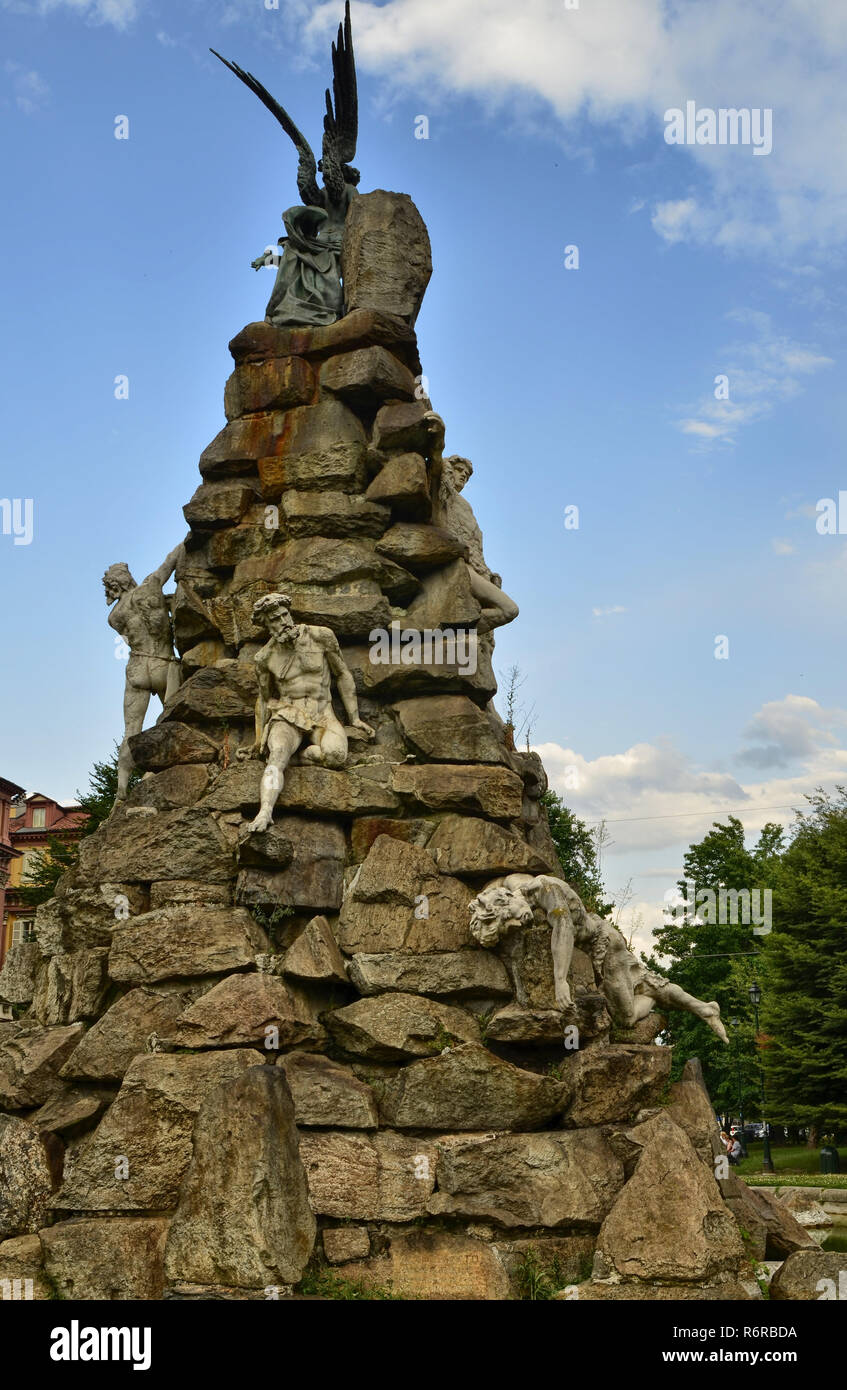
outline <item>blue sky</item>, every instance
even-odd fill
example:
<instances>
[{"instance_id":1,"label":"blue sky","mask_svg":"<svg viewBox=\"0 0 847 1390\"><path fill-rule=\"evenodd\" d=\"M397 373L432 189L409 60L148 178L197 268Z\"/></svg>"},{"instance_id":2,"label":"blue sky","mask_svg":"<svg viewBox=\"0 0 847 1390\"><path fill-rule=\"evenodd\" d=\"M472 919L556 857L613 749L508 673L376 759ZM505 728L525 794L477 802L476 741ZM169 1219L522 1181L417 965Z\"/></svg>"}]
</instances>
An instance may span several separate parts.
<instances>
[{"instance_id":1,"label":"blue sky","mask_svg":"<svg viewBox=\"0 0 847 1390\"><path fill-rule=\"evenodd\" d=\"M429 224L436 269L417 325L432 401L448 424L447 446L476 464L468 492L486 536L486 557L522 608L520 620L497 636L496 671L519 665L526 678L521 694L554 785L587 820L607 817L613 841L603 865L613 893L633 879L626 915L649 926L690 842L731 809L755 832L767 818L788 822L806 790L847 780L845 665L845 537L817 534L815 504L845 488L844 293L847 12L823 0L659 4L659 0L523 0L390 0L352 5L359 74L361 187L409 191ZM248 263L281 233L280 213L296 200L295 153L269 114L207 53L210 44L258 75L317 145L330 38L343 6L252 0L0 0L5 414L0 497L34 499L32 544L0 534L4 621L0 775L67 799L120 735L123 664L116 659L99 578L109 563L124 558L139 579L185 534L181 508L198 483L198 454L222 425L229 337L263 313L272 277ZM774 150L758 158L750 146L668 146L662 113L693 99L699 107L771 108ZM579 530L564 529L566 506L579 506ZM717 375L729 377L729 401L714 399ZM579 247L579 269L564 268L565 246ZM114 399L117 375L129 377L129 400ZM113 138L119 115L129 118L129 140ZM715 639L729 638L729 659L715 660ZM429 118L429 139L414 138L419 115Z\"/></svg>"}]
</instances>

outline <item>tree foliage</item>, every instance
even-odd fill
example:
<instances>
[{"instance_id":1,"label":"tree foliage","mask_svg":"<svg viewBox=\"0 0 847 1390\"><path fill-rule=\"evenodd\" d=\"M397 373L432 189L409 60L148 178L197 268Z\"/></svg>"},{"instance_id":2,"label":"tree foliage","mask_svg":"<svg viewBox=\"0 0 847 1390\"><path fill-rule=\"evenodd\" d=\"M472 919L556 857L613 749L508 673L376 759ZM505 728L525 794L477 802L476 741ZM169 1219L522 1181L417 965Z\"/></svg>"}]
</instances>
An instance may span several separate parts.
<instances>
[{"instance_id":1,"label":"tree foliage","mask_svg":"<svg viewBox=\"0 0 847 1390\"><path fill-rule=\"evenodd\" d=\"M697 894L709 889L717 896L721 889L773 890L778 876L783 833L779 825L765 825L753 850L746 847L744 828L738 817L730 816L725 824L716 822L701 842L691 845L684 859L684 879L677 884L688 905L655 932L655 947L662 960L650 959L649 965L703 1001L718 1000L731 1041L728 1048L703 1022L686 1013L671 1012L665 1037L674 1047L674 1073L677 1077L687 1058L699 1056L715 1109L724 1114L737 1113L740 1099L747 1119L760 1111L760 1081L753 1036L752 1007L747 993L764 937L753 935L753 924L730 920L743 914L727 912L725 922L707 920L697 909ZM740 1022L734 1027L726 1022L734 1017Z\"/></svg>"},{"instance_id":2,"label":"tree foliage","mask_svg":"<svg viewBox=\"0 0 847 1390\"><path fill-rule=\"evenodd\" d=\"M823 1130L847 1123L847 788L839 787L833 797L820 790L808 798L810 811L798 816L789 847L782 856L778 889L775 894L773 931L764 941L762 1021L767 1096L772 1118Z\"/></svg>"},{"instance_id":3,"label":"tree foliage","mask_svg":"<svg viewBox=\"0 0 847 1390\"><path fill-rule=\"evenodd\" d=\"M585 824L566 806L555 792L547 790L540 799L546 810L551 834L565 879L573 887L589 910L604 915L610 911L610 905L604 901L605 892L599 872L595 839Z\"/></svg>"}]
</instances>

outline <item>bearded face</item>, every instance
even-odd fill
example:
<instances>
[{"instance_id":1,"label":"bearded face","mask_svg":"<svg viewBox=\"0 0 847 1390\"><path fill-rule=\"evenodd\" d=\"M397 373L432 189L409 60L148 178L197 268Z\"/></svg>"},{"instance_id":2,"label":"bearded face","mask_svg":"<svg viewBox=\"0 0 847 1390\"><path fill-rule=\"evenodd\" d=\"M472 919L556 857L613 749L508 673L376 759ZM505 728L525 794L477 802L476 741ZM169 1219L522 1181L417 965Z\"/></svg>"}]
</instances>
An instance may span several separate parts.
<instances>
[{"instance_id":1,"label":"bearded face","mask_svg":"<svg viewBox=\"0 0 847 1390\"><path fill-rule=\"evenodd\" d=\"M533 919L532 908L520 893L501 886L484 890L470 904L470 931L475 940L484 947L493 947L514 928L529 925Z\"/></svg>"}]
</instances>

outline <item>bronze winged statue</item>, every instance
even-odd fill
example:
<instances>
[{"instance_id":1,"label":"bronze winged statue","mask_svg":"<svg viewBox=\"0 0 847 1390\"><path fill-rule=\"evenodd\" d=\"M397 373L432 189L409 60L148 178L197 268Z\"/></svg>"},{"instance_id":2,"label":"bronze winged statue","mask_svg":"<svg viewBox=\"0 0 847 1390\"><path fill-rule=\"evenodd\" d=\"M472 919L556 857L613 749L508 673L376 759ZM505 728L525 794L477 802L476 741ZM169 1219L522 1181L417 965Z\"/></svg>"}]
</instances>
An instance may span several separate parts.
<instances>
[{"instance_id":1,"label":"bronze winged statue","mask_svg":"<svg viewBox=\"0 0 847 1390\"><path fill-rule=\"evenodd\" d=\"M333 90L327 89L321 159L317 162L310 145L290 116L258 79L211 48L211 52L250 89L275 116L298 152L297 184L303 205L290 208L282 215L287 235L278 241L285 248L265 318L278 326L331 323L344 314L340 276L340 257L345 217L361 176L353 165L358 137L358 98L349 4L346 0L344 21L332 46ZM252 263L255 269L275 262L273 254L266 252ZM323 176L323 188L317 184L318 171Z\"/></svg>"}]
</instances>

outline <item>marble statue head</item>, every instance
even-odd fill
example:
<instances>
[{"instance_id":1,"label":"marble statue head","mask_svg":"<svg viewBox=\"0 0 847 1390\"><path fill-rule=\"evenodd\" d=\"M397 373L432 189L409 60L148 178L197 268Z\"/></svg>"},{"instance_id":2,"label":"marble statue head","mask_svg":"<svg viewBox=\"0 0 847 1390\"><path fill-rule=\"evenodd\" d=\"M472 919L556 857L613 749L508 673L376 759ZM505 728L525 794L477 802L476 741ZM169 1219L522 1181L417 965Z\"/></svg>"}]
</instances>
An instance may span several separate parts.
<instances>
[{"instance_id":1,"label":"marble statue head","mask_svg":"<svg viewBox=\"0 0 847 1390\"><path fill-rule=\"evenodd\" d=\"M444 460L446 469L449 473L450 479L456 492L461 492L473 473L473 465L469 459L456 455L452 455Z\"/></svg>"},{"instance_id":2,"label":"marble statue head","mask_svg":"<svg viewBox=\"0 0 847 1390\"><path fill-rule=\"evenodd\" d=\"M533 910L521 893L503 886L495 886L483 890L470 904L470 933L481 946L492 947L514 927L531 925L533 918Z\"/></svg>"},{"instance_id":3,"label":"marble statue head","mask_svg":"<svg viewBox=\"0 0 847 1390\"><path fill-rule=\"evenodd\" d=\"M133 588L137 587L126 562L120 562L112 565L108 568L103 577L103 584L107 601L110 604L116 601L124 593Z\"/></svg>"},{"instance_id":4,"label":"marble statue head","mask_svg":"<svg viewBox=\"0 0 847 1390\"><path fill-rule=\"evenodd\" d=\"M279 640L290 640L296 630L296 625L290 613L291 599L289 595L281 593L272 593L263 596L254 605L252 611L252 620L257 626L264 627L271 635Z\"/></svg>"}]
</instances>

